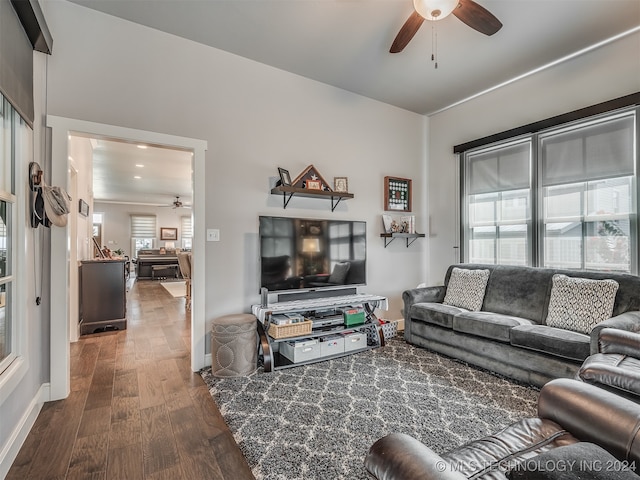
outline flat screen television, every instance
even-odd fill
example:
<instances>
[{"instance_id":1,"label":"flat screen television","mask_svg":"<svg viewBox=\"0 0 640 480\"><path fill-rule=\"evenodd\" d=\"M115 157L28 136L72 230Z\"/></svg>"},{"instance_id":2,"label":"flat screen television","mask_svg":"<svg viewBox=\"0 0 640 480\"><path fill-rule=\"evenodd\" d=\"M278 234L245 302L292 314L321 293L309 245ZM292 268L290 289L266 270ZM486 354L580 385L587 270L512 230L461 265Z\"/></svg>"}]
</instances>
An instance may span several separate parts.
<instances>
[{"instance_id":1,"label":"flat screen television","mask_svg":"<svg viewBox=\"0 0 640 480\"><path fill-rule=\"evenodd\" d=\"M366 284L366 222L362 221L260 216L259 222L260 276L260 288L265 288L271 292L282 292L294 290L334 289L357 286Z\"/></svg>"}]
</instances>

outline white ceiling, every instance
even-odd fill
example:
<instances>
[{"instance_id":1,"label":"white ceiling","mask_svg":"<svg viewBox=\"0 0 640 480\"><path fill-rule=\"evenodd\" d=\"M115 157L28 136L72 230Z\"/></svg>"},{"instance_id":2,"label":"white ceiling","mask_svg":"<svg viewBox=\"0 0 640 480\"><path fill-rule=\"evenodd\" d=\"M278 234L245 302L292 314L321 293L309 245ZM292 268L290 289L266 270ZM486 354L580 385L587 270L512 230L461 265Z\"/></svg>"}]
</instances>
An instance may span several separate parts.
<instances>
[{"instance_id":1,"label":"white ceiling","mask_svg":"<svg viewBox=\"0 0 640 480\"><path fill-rule=\"evenodd\" d=\"M452 15L438 22L426 21L403 52L391 55L388 50L400 28L413 11L412 0L71 0L75 3L204 44L421 114L432 114L516 78L640 28L640 0L476 0L503 23L503 28L491 37L478 33ZM191 200L190 169L182 171L173 160L168 160L172 166L168 170L159 165L145 171L146 179L134 183L137 194L127 197L128 201L158 203L149 195L160 192L167 203L175 194ZM110 158L94 184L96 199L124 198L126 180L132 175L130 160L115 168ZM438 68L431 61L433 29L436 25ZM167 172L189 173L188 190ZM162 162L163 152L150 150L144 153ZM107 149L97 156L109 155Z\"/></svg>"},{"instance_id":2,"label":"white ceiling","mask_svg":"<svg viewBox=\"0 0 640 480\"><path fill-rule=\"evenodd\" d=\"M192 204L192 153L184 151L148 145L140 145L107 139L92 139L93 155L93 192L95 201L111 203L127 203L141 205L164 206L169 208L178 195L185 206Z\"/></svg>"},{"instance_id":3,"label":"white ceiling","mask_svg":"<svg viewBox=\"0 0 640 480\"><path fill-rule=\"evenodd\" d=\"M471 96L627 31L640 26L640 0L476 0L503 23L503 29L489 38L470 28L452 15L438 22L426 21L402 53L390 54L388 50L400 28L413 11L412 0L71 0L79 4L211 46L421 114L433 113ZM437 25L438 70L431 63L432 39L431 25Z\"/></svg>"}]
</instances>

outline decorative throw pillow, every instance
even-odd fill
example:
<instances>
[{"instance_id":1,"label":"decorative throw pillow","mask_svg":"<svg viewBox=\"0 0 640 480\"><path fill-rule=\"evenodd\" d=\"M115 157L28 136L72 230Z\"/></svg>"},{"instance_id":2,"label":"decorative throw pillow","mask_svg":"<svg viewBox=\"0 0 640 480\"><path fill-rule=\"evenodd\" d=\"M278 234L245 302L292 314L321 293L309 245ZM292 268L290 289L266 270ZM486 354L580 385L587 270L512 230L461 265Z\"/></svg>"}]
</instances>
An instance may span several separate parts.
<instances>
[{"instance_id":1,"label":"decorative throw pillow","mask_svg":"<svg viewBox=\"0 0 640 480\"><path fill-rule=\"evenodd\" d=\"M619 284L615 281L610 279L600 280L572 277L556 273L552 278L552 287L546 322L548 326L561 328L585 334L589 334L596 325L612 316L615 299Z\"/></svg>"},{"instance_id":2,"label":"decorative throw pillow","mask_svg":"<svg viewBox=\"0 0 640 480\"><path fill-rule=\"evenodd\" d=\"M483 303L486 287L489 278L490 270L478 270L464 269L454 267L451 274L443 303L473 311L479 311Z\"/></svg>"},{"instance_id":3,"label":"decorative throw pillow","mask_svg":"<svg viewBox=\"0 0 640 480\"><path fill-rule=\"evenodd\" d=\"M341 285L345 283L348 272L350 268L350 262L342 262L336 264L328 280L328 283L339 284Z\"/></svg>"}]
</instances>

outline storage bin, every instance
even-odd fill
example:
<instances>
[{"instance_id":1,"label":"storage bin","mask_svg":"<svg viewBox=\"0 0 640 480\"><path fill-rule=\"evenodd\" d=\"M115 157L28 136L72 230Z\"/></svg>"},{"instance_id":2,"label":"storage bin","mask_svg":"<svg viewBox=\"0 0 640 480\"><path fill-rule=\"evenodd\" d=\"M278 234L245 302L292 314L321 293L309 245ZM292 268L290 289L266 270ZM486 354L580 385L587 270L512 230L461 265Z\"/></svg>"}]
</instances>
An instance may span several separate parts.
<instances>
[{"instance_id":1,"label":"storage bin","mask_svg":"<svg viewBox=\"0 0 640 480\"><path fill-rule=\"evenodd\" d=\"M313 323L310 319L305 321L296 323L281 325L270 324L269 326L268 333L272 338L277 339L300 336L306 335L311 333Z\"/></svg>"},{"instance_id":2,"label":"storage bin","mask_svg":"<svg viewBox=\"0 0 640 480\"><path fill-rule=\"evenodd\" d=\"M312 360L321 357L321 349L320 342L316 339L299 339L301 340L289 341L280 343L280 353L292 362L297 363Z\"/></svg>"},{"instance_id":3,"label":"storage bin","mask_svg":"<svg viewBox=\"0 0 640 480\"><path fill-rule=\"evenodd\" d=\"M344 353L344 348L345 340L343 336L339 335L332 335L321 338L320 344L321 350L321 356L324 357L332 355Z\"/></svg>"},{"instance_id":4,"label":"storage bin","mask_svg":"<svg viewBox=\"0 0 640 480\"><path fill-rule=\"evenodd\" d=\"M351 351L362 349L367 347L367 335L362 332L351 332L343 334L344 338L344 353Z\"/></svg>"},{"instance_id":5,"label":"storage bin","mask_svg":"<svg viewBox=\"0 0 640 480\"><path fill-rule=\"evenodd\" d=\"M344 309L343 311L344 323L347 327L356 325L360 325L365 323L365 318L364 309L361 307L355 307L357 308Z\"/></svg>"}]
</instances>

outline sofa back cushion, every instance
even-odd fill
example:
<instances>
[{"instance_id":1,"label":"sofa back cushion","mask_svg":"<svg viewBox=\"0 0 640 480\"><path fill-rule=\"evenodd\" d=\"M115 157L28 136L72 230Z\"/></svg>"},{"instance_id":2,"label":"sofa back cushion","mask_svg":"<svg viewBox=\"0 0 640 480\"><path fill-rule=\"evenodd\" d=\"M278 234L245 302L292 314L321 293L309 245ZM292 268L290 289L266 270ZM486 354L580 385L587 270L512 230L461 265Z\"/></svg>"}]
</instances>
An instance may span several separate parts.
<instances>
[{"instance_id":1,"label":"sofa back cushion","mask_svg":"<svg viewBox=\"0 0 640 480\"><path fill-rule=\"evenodd\" d=\"M544 325L548 314L548 308L552 287L552 276L556 274L600 280L609 279L615 280L619 286L613 308L612 317L628 311L640 311L640 277L635 275L619 273L587 271L499 265L471 264L455 264L450 266L445 276L444 286L447 286L453 268L476 269L486 269L490 271L490 276L488 281L482 310L525 318Z\"/></svg>"},{"instance_id":2,"label":"sofa back cushion","mask_svg":"<svg viewBox=\"0 0 640 480\"><path fill-rule=\"evenodd\" d=\"M537 268L494 265L466 264L452 265L445 278L445 285L448 285L450 272L454 267L474 269L485 269L491 271L487 285L482 310L485 311L529 319L538 324L543 324L546 317L546 305L548 301L549 287L551 274L549 270Z\"/></svg>"},{"instance_id":3,"label":"sofa back cushion","mask_svg":"<svg viewBox=\"0 0 640 480\"><path fill-rule=\"evenodd\" d=\"M617 291L619 286L616 281L609 279L599 280L576 277L571 277L561 274L554 274L552 278L552 286L546 322L548 326L566 329L590 335L591 330L599 323L611 317Z\"/></svg>"}]
</instances>

